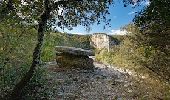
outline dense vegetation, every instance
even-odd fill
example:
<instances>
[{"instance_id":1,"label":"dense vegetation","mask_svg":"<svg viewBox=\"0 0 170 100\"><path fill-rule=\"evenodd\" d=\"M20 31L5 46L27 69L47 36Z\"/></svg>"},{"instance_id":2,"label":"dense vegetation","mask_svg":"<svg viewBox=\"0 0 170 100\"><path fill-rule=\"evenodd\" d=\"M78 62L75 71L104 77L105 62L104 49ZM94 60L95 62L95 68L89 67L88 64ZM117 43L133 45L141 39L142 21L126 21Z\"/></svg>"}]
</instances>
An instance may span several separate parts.
<instances>
[{"instance_id":1,"label":"dense vegetation","mask_svg":"<svg viewBox=\"0 0 170 100\"><path fill-rule=\"evenodd\" d=\"M111 64L116 65L122 69L127 70L127 69L131 71L132 72L136 72L139 77L143 77L143 76L149 80L148 84L151 82L153 82L151 86L154 92L155 85L156 86L161 85L166 83L166 81L169 85L170 79L170 30L169 25L170 27L170 10L169 6L170 2L167 0L151 0L150 5L143 10L137 15L136 16L134 20L134 23L129 24L122 28L128 31L128 34L123 38L123 42L120 45L112 47L112 48L109 53L107 50L105 50L97 51L97 53L96 57L98 61L104 62L108 64ZM164 90L163 93L167 93L167 96L163 99L169 99L170 92L168 87L165 87L169 90ZM159 80L159 83L158 81L154 80Z\"/></svg>"},{"instance_id":2,"label":"dense vegetation","mask_svg":"<svg viewBox=\"0 0 170 100\"><path fill-rule=\"evenodd\" d=\"M108 6L112 4L112 0L98 1L88 1L84 2L80 0L71 0L68 2L63 1L53 2L57 0L49 2L49 0L43 0L29 1L25 1L25 5L19 0L1 0L0 3L0 99L4 99L4 97L8 97L18 100L18 98L13 98L14 97L21 97L23 99L45 99L50 98L52 90L49 90L47 83L45 81L48 75L46 72L46 68L44 68L44 62L54 60L55 56L55 45L61 45L79 47L86 49L91 48L89 45L89 36L84 36L74 35L50 31L47 30L57 25L57 27L71 29L79 24L85 26L88 30L91 24L96 22L104 21L108 26L108 21L105 16L110 13L108 11ZM126 26L125 29L130 32L126 37L112 36L121 40L121 44L112 48L111 52L107 52L106 50L99 51L97 57L98 60L124 67L136 70L142 71L146 69L155 73L162 78L169 81L170 77L170 31L170 10L169 6L170 4L169 0L150 0L150 5L138 14L134 20L134 23ZM135 0L123 0L125 5L130 4L135 4L131 1ZM62 7L63 9L63 14L59 15L58 10Z\"/></svg>"},{"instance_id":3,"label":"dense vegetation","mask_svg":"<svg viewBox=\"0 0 170 100\"><path fill-rule=\"evenodd\" d=\"M155 0L150 2L150 6L147 7L137 15L135 19L133 24L126 25L123 29L127 30L129 32L121 44L121 45L113 47L111 52L107 52L106 50L102 50L101 52L98 52L97 58L99 61L103 61L109 63L118 65L124 67L128 67L131 69L138 69L139 71L143 71L144 69L148 69L153 72L157 74L157 77L160 77L168 81L170 81L170 52L170 27L169 29L170 23L170 14L170 10L169 6L170 2L167 0L162 1L160 0Z\"/></svg>"}]
</instances>

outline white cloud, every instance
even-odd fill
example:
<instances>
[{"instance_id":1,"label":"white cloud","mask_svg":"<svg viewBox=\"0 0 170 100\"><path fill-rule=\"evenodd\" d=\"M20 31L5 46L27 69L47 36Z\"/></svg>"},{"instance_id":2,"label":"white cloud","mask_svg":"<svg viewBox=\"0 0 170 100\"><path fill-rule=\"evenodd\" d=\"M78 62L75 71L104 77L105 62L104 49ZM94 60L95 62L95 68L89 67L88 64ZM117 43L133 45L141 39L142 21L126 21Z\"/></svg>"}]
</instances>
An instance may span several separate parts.
<instances>
[{"instance_id":1,"label":"white cloud","mask_svg":"<svg viewBox=\"0 0 170 100\"><path fill-rule=\"evenodd\" d=\"M136 11L132 11L127 14L130 15L137 13Z\"/></svg>"},{"instance_id":2,"label":"white cloud","mask_svg":"<svg viewBox=\"0 0 170 100\"><path fill-rule=\"evenodd\" d=\"M142 1L141 4L145 6L149 6L150 5L150 1L148 0L144 1Z\"/></svg>"},{"instance_id":3,"label":"white cloud","mask_svg":"<svg viewBox=\"0 0 170 100\"><path fill-rule=\"evenodd\" d=\"M111 32L107 34L112 35L126 35L127 33L127 31L123 30L111 30Z\"/></svg>"},{"instance_id":4,"label":"white cloud","mask_svg":"<svg viewBox=\"0 0 170 100\"><path fill-rule=\"evenodd\" d=\"M148 6L150 5L150 1L149 0L145 0L138 3L138 0L133 0L131 1L135 4L131 5L131 7L134 7L139 4L139 5Z\"/></svg>"},{"instance_id":5,"label":"white cloud","mask_svg":"<svg viewBox=\"0 0 170 100\"><path fill-rule=\"evenodd\" d=\"M146 6L150 5L150 1L146 1L145 4L146 5L148 5Z\"/></svg>"},{"instance_id":6,"label":"white cloud","mask_svg":"<svg viewBox=\"0 0 170 100\"><path fill-rule=\"evenodd\" d=\"M84 33L70 33L73 34L84 35L86 34Z\"/></svg>"}]
</instances>

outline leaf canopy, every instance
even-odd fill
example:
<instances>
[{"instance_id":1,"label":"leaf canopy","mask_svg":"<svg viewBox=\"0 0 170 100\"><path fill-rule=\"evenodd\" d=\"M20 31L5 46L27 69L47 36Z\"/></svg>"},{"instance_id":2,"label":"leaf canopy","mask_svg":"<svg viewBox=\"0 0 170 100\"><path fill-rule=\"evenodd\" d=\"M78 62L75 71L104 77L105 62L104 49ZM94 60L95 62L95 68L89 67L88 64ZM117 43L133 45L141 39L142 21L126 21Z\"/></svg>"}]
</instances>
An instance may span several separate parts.
<instances>
[{"instance_id":1,"label":"leaf canopy","mask_svg":"<svg viewBox=\"0 0 170 100\"><path fill-rule=\"evenodd\" d=\"M95 23L96 21L99 25L102 22L106 23L106 25L109 25L109 23L111 20L107 18L107 15L110 14L108 10L111 4L112 5L114 2L114 0L49 0L48 7L49 5L50 11L50 19L48 19L48 25L49 27L53 26L53 28L58 27L62 28L72 29L72 27L76 27L77 25L81 25L88 29L90 28L90 25ZM5 17L10 16L12 15L13 19L15 19L20 18L18 19L22 21L22 23L26 23L29 25L37 25L41 15L43 12L45 7L44 0L2 0L0 3L0 12L3 12L0 14L1 20ZM123 0L125 6L126 5L127 6L129 4L135 4L144 0Z\"/></svg>"}]
</instances>

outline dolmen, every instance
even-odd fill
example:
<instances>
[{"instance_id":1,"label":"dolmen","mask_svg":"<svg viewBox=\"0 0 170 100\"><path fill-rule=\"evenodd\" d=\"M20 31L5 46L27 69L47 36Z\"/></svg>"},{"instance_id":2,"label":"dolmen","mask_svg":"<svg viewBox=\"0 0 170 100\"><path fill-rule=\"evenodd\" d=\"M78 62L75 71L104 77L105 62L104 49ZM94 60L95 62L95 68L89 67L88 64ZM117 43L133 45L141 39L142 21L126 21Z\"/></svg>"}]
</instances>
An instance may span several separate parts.
<instances>
[{"instance_id":1,"label":"dolmen","mask_svg":"<svg viewBox=\"0 0 170 100\"><path fill-rule=\"evenodd\" d=\"M94 69L93 60L92 58L89 58L89 56L94 56L94 53L90 50L86 50L79 48L72 47L62 46L57 46L55 47L56 51L56 60L57 64L59 67L70 68L88 69Z\"/></svg>"}]
</instances>

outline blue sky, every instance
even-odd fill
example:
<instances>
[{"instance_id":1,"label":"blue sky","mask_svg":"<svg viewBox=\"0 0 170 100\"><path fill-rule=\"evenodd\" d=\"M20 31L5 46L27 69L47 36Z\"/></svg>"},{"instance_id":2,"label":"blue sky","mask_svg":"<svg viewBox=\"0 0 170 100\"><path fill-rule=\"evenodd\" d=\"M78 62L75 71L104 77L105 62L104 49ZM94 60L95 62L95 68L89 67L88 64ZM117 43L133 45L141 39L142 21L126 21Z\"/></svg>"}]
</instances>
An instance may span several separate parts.
<instances>
[{"instance_id":1,"label":"blue sky","mask_svg":"<svg viewBox=\"0 0 170 100\"><path fill-rule=\"evenodd\" d=\"M86 34L99 33L116 34L115 32L118 32L119 35L120 29L121 27L131 22L132 22L133 19L135 15L135 11L136 12L140 11L143 7L148 5L150 3L146 1L141 3L141 6L135 7L135 8L130 5L126 7L124 7L122 1L124 0L117 0L116 2L115 0L114 8L112 4L110 8L109 9L110 15L106 16L111 19L111 23L110 21L111 27L107 27L107 25L105 29L103 28L104 24L105 23L101 23L100 25L95 24L91 26L91 31L89 32L86 31L84 27L80 26L72 28L74 29L70 31L71 30L64 29L64 31L59 29L59 31L64 32L75 34Z\"/></svg>"}]
</instances>

